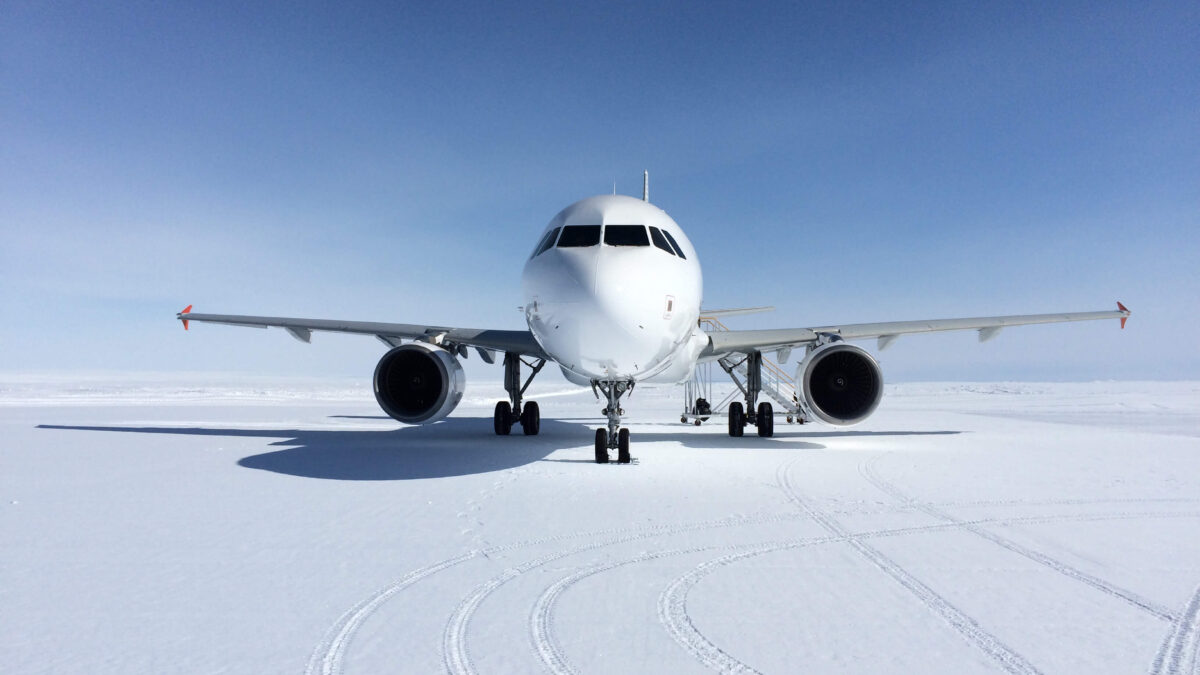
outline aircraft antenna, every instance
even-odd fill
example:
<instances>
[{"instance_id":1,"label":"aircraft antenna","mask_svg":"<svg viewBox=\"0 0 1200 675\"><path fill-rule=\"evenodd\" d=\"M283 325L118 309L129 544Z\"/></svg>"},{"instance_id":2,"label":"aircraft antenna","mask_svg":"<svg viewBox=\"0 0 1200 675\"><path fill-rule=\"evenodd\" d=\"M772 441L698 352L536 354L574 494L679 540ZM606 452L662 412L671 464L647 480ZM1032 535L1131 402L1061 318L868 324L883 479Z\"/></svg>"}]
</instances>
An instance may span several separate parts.
<instances>
[{"instance_id":1,"label":"aircraft antenna","mask_svg":"<svg viewBox=\"0 0 1200 675\"><path fill-rule=\"evenodd\" d=\"M648 171L644 171L643 196L643 201L648 203L649 199L649 190L648 175Z\"/></svg>"}]
</instances>

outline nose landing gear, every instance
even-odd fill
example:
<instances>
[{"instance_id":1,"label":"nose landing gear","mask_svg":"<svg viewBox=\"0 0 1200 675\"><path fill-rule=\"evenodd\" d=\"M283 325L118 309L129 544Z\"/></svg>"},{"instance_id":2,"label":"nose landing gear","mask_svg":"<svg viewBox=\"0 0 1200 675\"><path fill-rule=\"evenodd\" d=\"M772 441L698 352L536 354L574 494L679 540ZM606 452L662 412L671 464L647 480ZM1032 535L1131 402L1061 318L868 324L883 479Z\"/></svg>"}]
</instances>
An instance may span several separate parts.
<instances>
[{"instance_id":1,"label":"nose landing gear","mask_svg":"<svg viewBox=\"0 0 1200 675\"><path fill-rule=\"evenodd\" d=\"M597 429L595 439L595 463L610 463L609 450L617 449L617 463L626 464L631 462L630 449L630 436L628 428L620 428L620 417L624 411L619 407L620 398L633 389L635 382L631 380L611 382L592 381L593 390L606 396L607 404L601 413L607 416L607 429Z\"/></svg>"}]
</instances>

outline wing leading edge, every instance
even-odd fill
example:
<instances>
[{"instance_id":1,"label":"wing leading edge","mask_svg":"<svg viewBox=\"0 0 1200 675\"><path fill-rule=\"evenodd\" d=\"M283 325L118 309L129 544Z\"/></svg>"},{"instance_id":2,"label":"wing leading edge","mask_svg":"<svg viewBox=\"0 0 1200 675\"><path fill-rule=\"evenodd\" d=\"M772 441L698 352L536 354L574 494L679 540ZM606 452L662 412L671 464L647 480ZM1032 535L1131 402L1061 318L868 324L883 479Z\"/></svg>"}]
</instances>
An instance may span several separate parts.
<instances>
[{"instance_id":1,"label":"wing leading edge","mask_svg":"<svg viewBox=\"0 0 1200 675\"><path fill-rule=\"evenodd\" d=\"M880 348L885 348L900 335L959 330L978 330L981 342L991 339L1004 327L1012 326L1107 319L1120 319L1122 329L1131 313L1124 305L1118 302L1118 309L1109 311L1039 314L854 324L808 328L723 331L709 332L710 344L702 356L712 356L734 352L766 351L806 345L819 341L823 335L835 336L848 340L878 338Z\"/></svg>"},{"instance_id":2,"label":"wing leading edge","mask_svg":"<svg viewBox=\"0 0 1200 675\"><path fill-rule=\"evenodd\" d=\"M184 311L177 314L177 319L183 322L185 330L190 322L201 322L260 328L277 327L286 329L293 337L304 342L310 342L312 331L334 332L373 335L391 346L399 345L399 339L417 339L454 347L473 347L483 350L510 352L538 358L547 357L529 331L477 329L408 324L259 316L192 313L190 304ZM481 357L491 363L492 356L481 351Z\"/></svg>"}]
</instances>

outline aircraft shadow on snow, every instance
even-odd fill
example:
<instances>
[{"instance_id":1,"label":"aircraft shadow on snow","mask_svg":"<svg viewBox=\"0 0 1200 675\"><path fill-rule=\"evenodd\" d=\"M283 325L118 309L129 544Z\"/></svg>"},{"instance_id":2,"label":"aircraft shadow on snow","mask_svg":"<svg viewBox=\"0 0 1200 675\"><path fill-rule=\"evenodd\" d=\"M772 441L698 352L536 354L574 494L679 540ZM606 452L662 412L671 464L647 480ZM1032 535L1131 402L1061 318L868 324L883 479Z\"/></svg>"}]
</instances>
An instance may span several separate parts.
<instances>
[{"instance_id":1,"label":"aircraft shadow on snow","mask_svg":"<svg viewBox=\"0 0 1200 675\"><path fill-rule=\"evenodd\" d=\"M377 481L449 477L499 471L539 461L593 463L590 443L584 446L578 459L546 459L554 451L580 445L580 438L588 438L602 422L599 418L543 419L538 436L524 436L516 425L513 437L495 436L491 418L450 418L432 425L379 430L297 429L263 429L188 427L37 425L41 429L151 434L278 439L270 445L281 449L245 457L238 461L239 466L307 478ZM864 436L943 435L961 433L956 431L857 431L795 432L780 429L772 439L755 439L751 428L746 438L733 440L720 430L704 433L678 431L636 430L634 436L635 453L638 442L677 442L689 448L727 449L733 444L750 446L760 440L763 448L817 450L827 447L806 439ZM375 416L330 416L334 418L389 419Z\"/></svg>"},{"instance_id":2,"label":"aircraft shadow on snow","mask_svg":"<svg viewBox=\"0 0 1200 675\"><path fill-rule=\"evenodd\" d=\"M336 480L382 481L448 477L493 472L524 465L541 460L554 451L574 445L591 430L579 424L543 419L538 436L522 436L519 426L514 427L514 437L495 436L490 418L453 418L431 425L376 430L223 428L205 427L152 427L37 425L41 429L246 438L279 439L269 444L281 449L245 457L238 461L239 466L302 477Z\"/></svg>"}]
</instances>

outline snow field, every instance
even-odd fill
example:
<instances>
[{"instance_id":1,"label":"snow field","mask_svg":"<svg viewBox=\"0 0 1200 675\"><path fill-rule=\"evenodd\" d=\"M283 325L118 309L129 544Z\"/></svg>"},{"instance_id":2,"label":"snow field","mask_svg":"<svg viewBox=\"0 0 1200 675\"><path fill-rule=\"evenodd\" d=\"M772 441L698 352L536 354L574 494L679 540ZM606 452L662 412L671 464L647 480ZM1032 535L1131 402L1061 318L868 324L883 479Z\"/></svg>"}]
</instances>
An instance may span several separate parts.
<instances>
[{"instance_id":1,"label":"snow field","mask_svg":"<svg viewBox=\"0 0 1200 675\"><path fill-rule=\"evenodd\" d=\"M430 427L400 427L380 414L366 388L342 381L207 381L181 386L165 378L76 383L29 379L0 383L0 602L0 653L11 672L764 672L1118 672L1197 673L1200 624L1200 386L1195 383L892 385L876 417L849 430L779 424L773 439L727 437L720 417L699 428L678 424L678 390L638 390L626 402L636 464L600 466L591 463L591 430L601 421L592 395L551 381L533 389L545 417L539 437L494 437L489 416L500 387L475 385L450 420Z\"/></svg>"}]
</instances>

